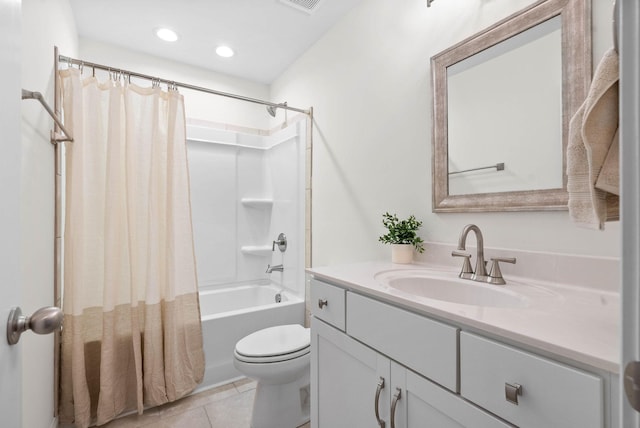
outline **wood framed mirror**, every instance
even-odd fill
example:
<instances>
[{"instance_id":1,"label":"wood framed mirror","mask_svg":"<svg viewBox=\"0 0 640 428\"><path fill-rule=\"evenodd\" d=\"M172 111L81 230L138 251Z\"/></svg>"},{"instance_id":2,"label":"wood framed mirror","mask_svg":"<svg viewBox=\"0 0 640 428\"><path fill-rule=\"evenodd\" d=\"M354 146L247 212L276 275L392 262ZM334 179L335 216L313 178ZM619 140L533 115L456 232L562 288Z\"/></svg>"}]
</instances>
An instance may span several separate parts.
<instances>
[{"instance_id":1,"label":"wood framed mirror","mask_svg":"<svg viewBox=\"0 0 640 428\"><path fill-rule=\"evenodd\" d=\"M566 151L570 119L585 99L591 79L591 13L590 0L542 0L432 57L433 109L432 159L433 183L433 212L450 212L561 210L567 209Z\"/></svg>"}]
</instances>

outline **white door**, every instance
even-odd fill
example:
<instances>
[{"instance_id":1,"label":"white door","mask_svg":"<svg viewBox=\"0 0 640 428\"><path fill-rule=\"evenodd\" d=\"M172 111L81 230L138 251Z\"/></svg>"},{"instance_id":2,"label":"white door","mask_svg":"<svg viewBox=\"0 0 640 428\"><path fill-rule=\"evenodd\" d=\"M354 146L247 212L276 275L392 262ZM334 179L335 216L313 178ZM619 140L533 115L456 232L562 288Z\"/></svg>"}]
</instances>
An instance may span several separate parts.
<instances>
[{"instance_id":1,"label":"white door","mask_svg":"<svg viewBox=\"0 0 640 428\"><path fill-rule=\"evenodd\" d=\"M19 218L20 170L21 159L20 153L21 52L20 48L21 42L21 2L14 0L0 0L0 127L1 133L0 148L0 426L8 428L17 428L21 426L21 362L20 345L9 346L6 339L6 325L10 309L20 304L21 291L19 254L20 244L19 238L20 222Z\"/></svg>"},{"instance_id":2,"label":"white door","mask_svg":"<svg viewBox=\"0 0 640 428\"><path fill-rule=\"evenodd\" d=\"M622 300L623 310L621 380L622 426L626 428L640 427L640 406L631 406L632 401L640 402L640 369L631 370L634 361L640 362L640 256L640 63L640 3L632 0L618 0L619 6L618 21L620 25L620 47L621 61L620 68L621 76L620 87L621 115L620 126L622 169L622 252ZM636 400L629 400L628 395L635 396Z\"/></svg>"}]
</instances>

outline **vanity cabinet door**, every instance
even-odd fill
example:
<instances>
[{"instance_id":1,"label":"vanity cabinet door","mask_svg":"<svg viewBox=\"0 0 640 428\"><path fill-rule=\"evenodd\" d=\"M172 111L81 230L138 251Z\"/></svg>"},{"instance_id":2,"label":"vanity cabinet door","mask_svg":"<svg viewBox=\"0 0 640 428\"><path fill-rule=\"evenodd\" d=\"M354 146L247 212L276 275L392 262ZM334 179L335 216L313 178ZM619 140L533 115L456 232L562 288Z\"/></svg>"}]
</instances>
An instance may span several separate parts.
<instances>
[{"instance_id":1,"label":"vanity cabinet door","mask_svg":"<svg viewBox=\"0 0 640 428\"><path fill-rule=\"evenodd\" d=\"M392 401L397 400L396 408L394 416L396 428L411 428L512 428L512 425L492 416L443 388L392 361L391 371L392 387L390 391Z\"/></svg>"},{"instance_id":2,"label":"vanity cabinet door","mask_svg":"<svg viewBox=\"0 0 640 428\"><path fill-rule=\"evenodd\" d=\"M380 419L385 420L388 428L390 377L390 360L356 341L320 320L312 316L311 323L311 418L312 428L363 428L379 426L375 416L375 399L380 379L384 379L384 387L381 387L378 398Z\"/></svg>"}]
</instances>

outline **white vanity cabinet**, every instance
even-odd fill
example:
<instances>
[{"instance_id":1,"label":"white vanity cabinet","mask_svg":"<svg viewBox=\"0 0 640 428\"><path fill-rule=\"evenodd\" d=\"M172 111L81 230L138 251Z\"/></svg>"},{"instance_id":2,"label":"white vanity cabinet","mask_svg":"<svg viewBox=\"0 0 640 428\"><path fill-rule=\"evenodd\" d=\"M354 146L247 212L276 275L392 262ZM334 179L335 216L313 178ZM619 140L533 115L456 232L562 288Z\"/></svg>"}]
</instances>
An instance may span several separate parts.
<instances>
[{"instance_id":1,"label":"white vanity cabinet","mask_svg":"<svg viewBox=\"0 0 640 428\"><path fill-rule=\"evenodd\" d=\"M602 377L501 343L448 323L437 320L314 278L311 285L312 310L311 331L311 414L312 428L423 428L427 427L448 428L523 427L601 428L611 426L605 420L608 382L604 382Z\"/></svg>"},{"instance_id":2,"label":"white vanity cabinet","mask_svg":"<svg viewBox=\"0 0 640 428\"><path fill-rule=\"evenodd\" d=\"M311 373L312 395L311 419L313 428L365 428L369 427L400 428L436 427L503 428L512 426L469 403L448 389L407 368L408 363L434 375L441 382L457 390L457 341L458 329L344 290L325 283L312 280L313 317L311 321ZM394 324L405 330L404 335L393 329ZM421 346L412 336L423 339ZM365 336L373 343L361 342ZM335 309L343 309L342 316ZM368 320L370 327L365 329Z\"/></svg>"},{"instance_id":3,"label":"white vanity cabinet","mask_svg":"<svg viewBox=\"0 0 640 428\"><path fill-rule=\"evenodd\" d=\"M312 405L311 414L312 428L365 428L372 427L395 428L422 428L426 427L449 428L505 428L514 426L505 423L463 400L458 396L441 387L357 341L333 327L314 317L312 321L312 352L311 365ZM385 424L380 425L376 416L377 407L379 420Z\"/></svg>"}]
</instances>

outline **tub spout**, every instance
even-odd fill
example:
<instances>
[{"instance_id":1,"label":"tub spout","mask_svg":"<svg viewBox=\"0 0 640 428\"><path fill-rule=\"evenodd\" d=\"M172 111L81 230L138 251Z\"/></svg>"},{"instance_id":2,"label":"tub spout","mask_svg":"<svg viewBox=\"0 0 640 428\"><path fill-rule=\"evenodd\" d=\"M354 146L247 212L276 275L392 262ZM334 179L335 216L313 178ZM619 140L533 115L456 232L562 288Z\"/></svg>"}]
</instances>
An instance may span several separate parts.
<instances>
[{"instance_id":1,"label":"tub spout","mask_svg":"<svg viewBox=\"0 0 640 428\"><path fill-rule=\"evenodd\" d=\"M272 266L269 264L267 268L266 273L271 273L274 271L284 272L283 271L284 269L282 264L278 265Z\"/></svg>"}]
</instances>

